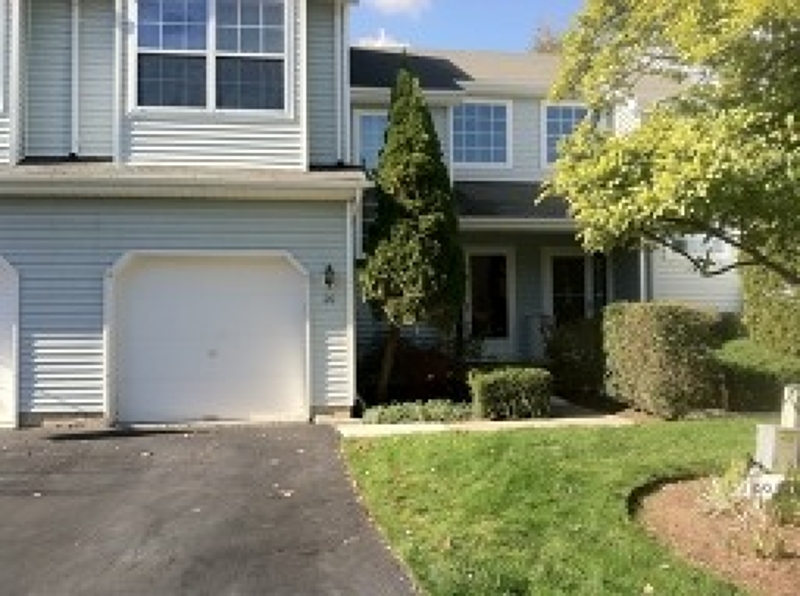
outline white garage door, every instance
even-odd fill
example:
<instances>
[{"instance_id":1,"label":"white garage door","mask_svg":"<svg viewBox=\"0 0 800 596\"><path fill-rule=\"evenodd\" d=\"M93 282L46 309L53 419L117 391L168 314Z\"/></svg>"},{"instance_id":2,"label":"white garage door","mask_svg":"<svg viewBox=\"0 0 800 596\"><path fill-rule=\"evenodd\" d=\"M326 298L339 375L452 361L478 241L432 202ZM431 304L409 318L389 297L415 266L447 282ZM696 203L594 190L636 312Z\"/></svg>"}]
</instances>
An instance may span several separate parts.
<instances>
[{"instance_id":1,"label":"white garage door","mask_svg":"<svg viewBox=\"0 0 800 596\"><path fill-rule=\"evenodd\" d=\"M136 255L119 268L113 279L114 389L119 422L163 422L199 420L309 419L309 405L306 396L307 307L307 277L285 256L200 256Z\"/></svg>"}]
</instances>

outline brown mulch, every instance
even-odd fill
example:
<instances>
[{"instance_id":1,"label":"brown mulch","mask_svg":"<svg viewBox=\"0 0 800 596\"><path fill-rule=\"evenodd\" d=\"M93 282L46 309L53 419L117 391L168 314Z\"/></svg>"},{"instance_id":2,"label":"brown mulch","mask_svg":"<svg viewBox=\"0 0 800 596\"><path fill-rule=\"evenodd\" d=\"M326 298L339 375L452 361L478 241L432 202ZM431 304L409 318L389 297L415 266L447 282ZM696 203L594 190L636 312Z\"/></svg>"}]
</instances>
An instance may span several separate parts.
<instances>
[{"instance_id":1,"label":"brown mulch","mask_svg":"<svg viewBox=\"0 0 800 596\"><path fill-rule=\"evenodd\" d=\"M755 594L771 596L800 596L800 527L792 526L778 528L779 536L784 540L787 556L776 560L760 558L753 547L754 531L745 529L732 515L710 515L703 510L702 495L710 483L708 478L668 484L644 499L638 514L639 521L654 535L684 558L717 576Z\"/></svg>"}]
</instances>

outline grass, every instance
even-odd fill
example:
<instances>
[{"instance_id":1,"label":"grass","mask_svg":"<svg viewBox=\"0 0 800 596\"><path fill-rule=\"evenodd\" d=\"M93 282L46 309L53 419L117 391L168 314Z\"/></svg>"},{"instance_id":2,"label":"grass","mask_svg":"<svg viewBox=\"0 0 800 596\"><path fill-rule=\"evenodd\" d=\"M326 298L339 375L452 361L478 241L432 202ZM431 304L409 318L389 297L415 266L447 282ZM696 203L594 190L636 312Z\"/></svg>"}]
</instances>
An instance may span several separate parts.
<instances>
[{"instance_id":1,"label":"grass","mask_svg":"<svg viewBox=\"0 0 800 596\"><path fill-rule=\"evenodd\" d=\"M423 590L432 595L481 594L548 594L635 595L652 590L656 594L739 594L737 590L684 563L656 543L628 515L628 498L635 489L660 478L717 472L753 448L755 420L736 418L732 419L646 424L627 428L534 430L486 434L457 433L345 441L344 449L352 473L376 522L384 531L393 548L409 566Z\"/></svg>"}]
</instances>

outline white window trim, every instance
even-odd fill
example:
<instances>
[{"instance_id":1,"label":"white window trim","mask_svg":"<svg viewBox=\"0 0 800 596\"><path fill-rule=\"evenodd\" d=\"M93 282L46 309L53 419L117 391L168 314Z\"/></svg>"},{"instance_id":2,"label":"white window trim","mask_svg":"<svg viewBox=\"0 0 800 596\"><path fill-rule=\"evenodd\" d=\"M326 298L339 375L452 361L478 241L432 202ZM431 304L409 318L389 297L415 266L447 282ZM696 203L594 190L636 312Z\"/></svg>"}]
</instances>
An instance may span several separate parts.
<instances>
[{"instance_id":1,"label":"white window trim","mask_svg":"<svg viewBox=\"0 0 800 596\"><path fill-rule=\"evenodd\" d=\"M360 166L362 165L360 158L361 150L361 118L364 116L385 116L388 124L389 113L388 108L384 110L376 108L357 108L353 110L353 116L352 129L353 133L352 152L351 160L354 164Z\"/></svg>"},{"instance_id":2,"label":"white window trim","mask_svg":"<svg viewBox=\"0 0 800 596\"><path fill-rule=\"evenodd\" d=\"M547 155L547 109L550 107L564 107L583 108L589 110L589 108L585 103L574 101L566 101L554 102L542 101L540 109L540 166L543 171L552 171L555 162L549 162Z\"/></svg>"},{"instance_id":3,"label":"white window trim","mask_svg":"<svg viewBox=\"0 0 800 596\"><path fill-rule=\"evenodd\" d=\"M202 55L207 58L206 79L206 94L207 104L203 107L181 106L138 106L138 0L129 0L128 7L127 47L128 51L128 105L127 112L138 115L213 114L246 118L251 115L260 118L268 117L291 120L295 117L294 89L296 61L295 52L296 20L296 5L298 0L285 0L284 75L284 109L277 110L216 108L216 58L235 56L229 52L217 53L216 42L216 0L208 0L208 14L205 50L167 50L158 52L159 54ZM270 59L270 54L235 54L240 57L255 57Z\"/></svg>"},{"instance_id":4,"label":"white window trim","mask_svg":"<svg viewBox=\"0 0 800 596\"><path fill-rule=\"evenodd\" d=\"M451 108L450 129L450 160L454 168L465 169L471 168L480 169L487 169L504 170L513 168L513 100L483 99L478 97L463 101L460 105L474 104L479 105L504 106L506 110L506 162L460 162L456 160L455 141L455 107Z\"/></svg>"}]
</instances>

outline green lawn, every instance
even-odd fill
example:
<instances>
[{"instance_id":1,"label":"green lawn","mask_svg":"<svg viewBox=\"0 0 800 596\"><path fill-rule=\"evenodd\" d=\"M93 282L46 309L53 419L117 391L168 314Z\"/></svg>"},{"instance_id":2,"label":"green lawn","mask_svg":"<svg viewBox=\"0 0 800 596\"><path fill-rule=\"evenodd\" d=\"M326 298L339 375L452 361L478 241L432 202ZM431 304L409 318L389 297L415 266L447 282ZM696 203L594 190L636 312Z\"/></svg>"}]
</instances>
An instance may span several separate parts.
<instances>
[{"instance_id":1,"label":"green lawn","mask_svg":"<svg viewBox=\"0 0 800 596\"><path fill-rule=\"evenodd\" d=\"M655 594L688 595L737 594L734 588L688 566L652 541L627 515L627 499L633 489L660 477L719 471L754 448L754 419L726 419L713 421L656 423L624 428L535 430L486 434L442 434L345 441L344 450L352 472L376 522L382 527L394 549L409 565L423 589L430 594L582 594L637 595L651 585Z\"/></svg>"}]
</instances>

